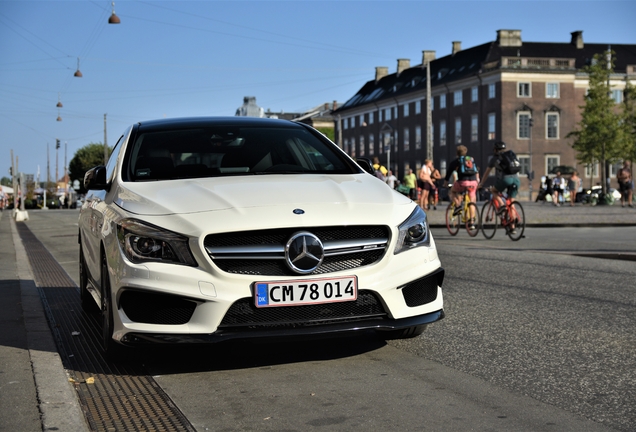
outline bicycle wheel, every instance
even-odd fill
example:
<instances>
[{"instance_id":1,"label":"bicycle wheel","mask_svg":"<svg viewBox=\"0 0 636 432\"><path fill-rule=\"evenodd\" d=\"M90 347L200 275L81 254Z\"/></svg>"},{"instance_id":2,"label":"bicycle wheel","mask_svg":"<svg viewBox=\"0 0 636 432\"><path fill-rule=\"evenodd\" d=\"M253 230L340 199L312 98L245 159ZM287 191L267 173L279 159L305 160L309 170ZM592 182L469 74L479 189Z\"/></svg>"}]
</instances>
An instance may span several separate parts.
<instances>
[{"instance_id":1,"label":"bicycle wheel","mask_svg":"<svg viewBox=\"0 0 636 432\"><path fill-rule=\"evenodd\" d=\"M467 208L467 213L465 216L465 226L469 236L474 237L479 233L480 227L480 222L479 224L480 217L479 210L475 203L471 202L467 204L466 210ZM470 216L472 214L474 215L474 219L472 222Z\"/></svg>"},{"instance_id":2,"label":"bicycle wheel","mask_svg":"<svg viewBox=\"0 0 636 432\"><path fill-rule=\"evenodd\" d=\"M488 201L482 208L481 214L481 218L480 223L483 235L487 239L491 239L494 237L497 227L497 210L492 201Z\"/></svg>"},{"instance_id":3,"label":"bicycle wheel","mask_svg":"<svg viewBox=\"0 0 636 432\"><path fill-rule=\"evenodd\" d=\"M455 206L451 202L448 206L446 210L446 225L449 232L453 237L459 232L460 224L460 215L455 215L453 214L455 210Z\"/></svg>"},{"instance_id":4,"label":"bicycle wheel","mask_svg":"<svg viewBox=\"0 0 636 432\"><path fill-rule=\"evenodd\" d=\"M508 222L506 226L506 232L511 240L516 241L523 237L523 235L525 228L525 216L524 211L522 205L516 201L511 203L510 209L507 213ZM514 228L511 227L514 225Z\"/></svg>"}]
</instances>

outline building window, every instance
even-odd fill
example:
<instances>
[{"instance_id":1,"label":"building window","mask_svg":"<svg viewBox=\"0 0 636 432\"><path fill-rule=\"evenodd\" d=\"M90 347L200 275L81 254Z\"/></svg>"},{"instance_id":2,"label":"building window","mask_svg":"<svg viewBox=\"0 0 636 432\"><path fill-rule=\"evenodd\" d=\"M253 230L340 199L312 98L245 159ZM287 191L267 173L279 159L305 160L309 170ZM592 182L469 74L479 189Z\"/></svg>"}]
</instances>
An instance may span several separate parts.
<instances>
[{"instance_id":1,"label":"building window","mask_svg":"<svg viewBox=\"0 0 636 432\"><path fill-rule=\"evenodd\" d=\"M354 138L352 138L351 141L351 155L354 159L356 156L356 143Z\"/></svg>"},{"instance_id":2,"label":"building window","mask_svg":"<svg viewBox=\"0 0 636 432\"><path fill-rule=\"evenodd\" d=\"M440 174L442 177L443 178L446 176L447 172L447 164L446 160L441 160L440 163Z\"/></svg>"},{"instance_id":3,"label":"building window","mask_svg":"<svg viewBox=\"0 0 636 432\"><path fill-rule=\"evenodd\" d=\"M385 121L390 121L392 118L392 108L389 108L385 109Z\"/></svg>"},{"instance_id":4,"label":"building window","mask_svg":"<svg viewBox=\"0 0 636 432\"><path fill-rule=\"evenodd\" d=\"M599 177L599 164L597 163L595 164L586 164L585 169L585 177L588 178L594 178Z\"/></svg>"},{"instance_id":5,"label":"building window","mask_svg":"<svg viewBox=\"0 0 636 432\"><path fill-rule=\"evenodd\" d=\"M408 117L409 115L409 105L408 103L403 105L403 115L404 117Z\"/></svg>"},{"instance_id":6,"label":"building window","mask_svg":"<svg viewBox=\"0 0 636 432\"><path fill-rule=\"evenodd\" d=\"M546 116L546 138L551 139L559 139L559 113L548 113Z\"/></svg>"},{"instance_id":7,"label":"building window","mask_svg":"<svg viewBox=\"0 0 636 432\"><path fill-rule=\"evenodd\" d=\"M446 144L446 122L444 121L440 121L440 146L445 146Z\"/></svg>"},{"instance_id":8,"label":"building window","mask_svg":"<svg viewBox=\"0 0 636 432\"><path fill-rule=\"evenodd\" d=\"M343 145L344 146L343 149L345 153L350 154L349 151L349 140L347 139L345 139Z\"/></svg>"},{"instance_id":9,"label":"building window","mask_svg":"<svg viewBox=\"0 0 636 432\"><path fill-rule=\"evenodd\" d=\"M421 114L421 108L422 102L423 101L419 100L415 102L415 114Z\"/></svg>"},{"instance_id":10,"label":"building window","mask_svg":"<svg viewBox=\"0 0 636 432\"><path fill-rule=\"evenodd\" d=\"M478 100L478 88L479 87L475 86L471 88L471 102L477 102Z\"/></svg>"},{"instance_id":11,"label":"building window","mask_svg":"<svg viewBox=\"0 0 636 432\"><path fill-rule=\"evenodd\" d=\"M374 112L370 112L369 115L369 124L374 124Z\"/></svg>"},{"instance_id":12,"label":"building window","mask_svg":"<svg viewBox=\"0 0 636 432\"><path fill-rule=\"evenodd\" d=\"M546 155L545 159L546 163L546 175L552 171L555 168L560 165L560 156L558 155Z\"/></svg>"},{"instance_id":13,"label":"building window","mask_svg":"<svg viewBox=\"0 0 636 432\"><path fill-rule=\"evenodd\" d=\"M611 97L614 101L617 104L621 103L623 99L623 90L614 89L611 93Z\"/></svg>"},{"instance_id":14,"label":"building window","mask_svg":"<svg viewBox=\"0 0 636 432\"><path fill-rule=\"evenodd\" d=\"M365 141L364 136L360 136L360 150L359 155L360 157L364 157L365 155Z\"/></svg>"},{"instance_id":15,"label":"building window","mask_svg":"<svg viewBox=\"0 0 636 432\"><path fill-rule=\"evenodd\" d=\"M442 96L441 94L439 98L440 100L440 104L439 102L440 108L441 109L446 108L446 95L444 94Z\"/></svg>"},{"instance_id":16,"label":"building window","mask_svg":"<svg viewBox=\"0 0 636 432\"><path fill-rule=\"evenodd\" d=\"M495 140L496 136L496 131L495 133L496 125L496 114L494 113L489 113L488 116L488 140Z\"/></svg>"},{"instance_id":17,"label":"building window","mask_svg":"<svg viewBox=\"0 0 636 432\"><path fill-rule=\"evenodd\" d=\"M520 165L521 171L520 169L519 175L523 175L527 176L529 174L530 170L530 159L529 155L517 155Z\"/></svg>"},{"instance_id":18,"label":"building window","mask_svg":"<svg viewBox=\"0 0 636 432\"><path fill-rule=\"evenodd\" d=\"M355 128L355 123L356 119L355 117L351 117L350 120L350 126L352 129Z\"/></svg>"},{"instance_id":19,"label":"building window","mask_svg":"<svg viewBox=\"0 0 636 432\"><path fill-rule=\"evenodd\" d=\"M458 90L454 92L454 104L455 106L462 105L463 101L463 94L462 90Z\"/></svg>"},{"instance_id":20,"label":"building window","mask_svg":"<svg viewBox=\"0 0 636 432\"><path fill-rule=\"evenodd\" d=\"M546 98L559 98L559 83L547 83L546 88Z\"/></svg>"},{"instance_id":21,"label":"building window","mask_svg":"<svg viewBox=\"0 0 636 432\"><path fill-rule=\"evenodd\" d=\"M517 115L517 139L530 139L530 120L531 116L529 112L519 112Z\"/></svg>"},{"instance_id":22,"label":"building window","mask_svg":"<svg viewBox=\"0 0 636 432\"><path fill-rule=\"evenodd\" d=\"M615 178L618 172L623 166L623 161L622 161L609 165L609 170L608 177L613 178Z\"/></svg>"},{"instance_id":23,"label":"building window","mask_svg":"<svg viewBox=\"0 0 636 432\"><path fill-rule=\"evenodd\" d=\"M391 137L390 132L384 132L382 136L382 144L380 149L380 153L383 154L384 152L389 150L391 142Z\"/></svg>"},{"instance_id":24,"label":"building window","mask_svg":"<svg viewBox=\"0 0 636 432\"><path fill-rule=\"evenodd\" d=\"M364 126L365 125L364 114L361 114L359 118L359 124L360 126Z\"/></svg>"},{"instance_id":25,"label":"building window","mask_svg":"<svg viewBox=\"0 0 636 432\"><path fill-rule=\"evenodd\" d=\"M410 132L408 128L404 128L403 133L403 150L404 152L408 152L410 148L410 141L409 143L410 136Z\"/></svg>"},{"instance_id":26,"label":"building window","mask_svg":"<svg viewBox=\"0 0 636 432\"><path fill-rule=\"evenodd\" d=\"M461 139L461 127L462 121L461 123L461 118L456 118L455 121L455 143L457 144L461 144L462 140Z\"/></svg>"},{"instance_id":27,"label":"building window","mask_svg":"<svg viewBox=\"0 0 636 432\"><path fill-rule=\"evenodd\" d=\"M531 97L531 83L525 82L519 82L518 85L518 94L517 92L518 97Z\"/></svg>"},{"instance_id":28,"label":"building window","mask_svg":"<svg viewBox=\"0 0 636 432\"><path fill-rule=\"evenodd\" d=\"M343 125L344 130L347 130L348 128L349 119L348 118L344 118Z\"/></svg>"},{"instance_id":29,"label":"building window","mask_svg":"<svg viewBox=\"0 0 636 432\"><path fill-rule=\"evenodd\" d=\"M476 115L472 115L471 118L471 142L477 142L478 140L478 116Z\"/></svg>"},{"instance_id":30,"label":"building window","mask_svg":"<svg viewBox=\"0 0 636 432\"><path fill-rule=\"evenodd\" d=\"M491 99L495 98L496 96L496 88L494 83L488 85L488 98Z\"/></svg>"},{"instance_id":31,"label":"building window","mask_svg":"<svg viewBox=\"0 0 636 432\"><path fill-rule=\"evenodd\" d=\"M417 125L419 126L415 126L415 149L419 151L422 147L422 130L421 126Z\"/></svg>"},{"instance_id":32,"label":"building window","mask_svg":"<svg viewBox=\"0 0 636 432\"><path fill-rule=\"evenodd\" d=\"M378 121L381 122L383 121L382 110L379 110L378 113Z\"/></svg>"}]
</instances>

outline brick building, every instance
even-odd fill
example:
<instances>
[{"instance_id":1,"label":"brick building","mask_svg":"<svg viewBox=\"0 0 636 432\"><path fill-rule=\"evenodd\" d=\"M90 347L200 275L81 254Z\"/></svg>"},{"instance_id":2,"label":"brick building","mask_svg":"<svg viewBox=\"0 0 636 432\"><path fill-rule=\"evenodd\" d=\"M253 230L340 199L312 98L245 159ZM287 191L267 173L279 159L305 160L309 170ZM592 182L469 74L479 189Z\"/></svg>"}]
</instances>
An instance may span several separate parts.
<instances>
[{"instance_id":1,"label":"brick building","mask_svg":"<svg viewBox=\"0 0 636 432\"><path fill-rule=\"evenodd\" d=\"M493 141L502 140L517 153L522 163L522 187L520 195L528 197L529 188L528 173L534 171L533 191L538 191L541 177L558 165L574 166L586 184L600 182L598 167L577 166L576 155L567 136L577 125L589 80L581 69L592 61L593 56L608 49L608 44L585 44L581 30L572 32L570 43L522 42L521 30L499 30L495 41L463 50L460 42L452 42L452 54L437 59L434 51L423 51L422 64L412 67L408 59L399 59L396 72L389 75L387 67L377 67L374 80L369 81L350 99L334 112L337 143L349 154L356 157L378 156L401 178L409 167L419 170L427 156L426 64L430 61L432 148L434 164L445 175L446 167L455 156L456 145L465 144L483 172L491 155ZM611 78L613 97L620 103L627 78L636 83L636 45L610 45L615 54L615 72Z\"/></svg>"}]
</instances>

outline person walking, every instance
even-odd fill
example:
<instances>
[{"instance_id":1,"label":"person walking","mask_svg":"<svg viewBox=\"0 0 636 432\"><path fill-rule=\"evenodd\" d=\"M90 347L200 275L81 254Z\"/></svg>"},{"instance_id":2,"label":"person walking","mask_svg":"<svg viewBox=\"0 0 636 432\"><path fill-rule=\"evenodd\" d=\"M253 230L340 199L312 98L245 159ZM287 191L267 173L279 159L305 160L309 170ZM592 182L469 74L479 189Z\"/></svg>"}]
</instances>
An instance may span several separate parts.
<instances>
[{"instance_id":1,"label":"person walking","mask_svg":"<svg viewBox=\"0 0 636 432\"><path fill-rule=\"evenodd\" d=\"M555 177L552 181L553 195L552 193L553 203L555 206L559 206L559 196L562 192L563 188L563 177L562 179L561 174L558 170Z\"/></svg>"},{"instance_id":2,"label":"person walking","mask_svg":"<svg viewBox=\"0 0 636 432\"><path fill-rule=\"evenodd\" d=\"M422 190L422 193L420 197L419 204L423 209L428 210L429 208L429 193L433 190L435 186L432 180L431 176L433 172L433 167L432 160L426 159L424 164L421 168L419 174L419 184Z\"/></svg>"},{"instance_id":3,"label":"person walking","mask_svg":"<svg viewBox=\"0 0 636 432\"><path fill-rule=\"evenodd\" d=\"M581 186L582 179L578 176L578 172L574 171L570 178L568 182L568 189L570 193L570 206L574 206L576 201L576 196L578 191Z\"/></svg>"},{"instance_id":4,"label":"person walking","mask_svg":"<svg viewBox=\"0 0 636 432\"><path fill-rule=\"evenodd\" d=\"M398 181L396 177L393 173L392 170L388 170L388 173L386 177L386 182L389 186L391 189L395 189L397 185Z\"/></svg>"},{"instance_id":5,"label":"person walking","mask_svg":"<svg viewBox=\"0 0 636 432\"><path fill-rule=\"evenodd\" d=\"M409 188L409 197L413 200L415 201L417 199L416 194L417 196L417 188L416 190L417 184L417 178L412 169L410 168L409 167L408 171L403 180L404 185Z\"/></svg>"},{"instance_id":6,"label":"person walking","mask_svg":"<svg viewBox=\"0 0 636 432\"><path fill-rule=\"evenodd\" d=\"M623 167L617 171L617 178L619 186L619 190L621 194L621 203L622 207L625 207L625 203L626 201L629 207L633 207L632 200L633 191L634 187L634 183L629 161L624 161Z\"/></svg>"}]
</instances>

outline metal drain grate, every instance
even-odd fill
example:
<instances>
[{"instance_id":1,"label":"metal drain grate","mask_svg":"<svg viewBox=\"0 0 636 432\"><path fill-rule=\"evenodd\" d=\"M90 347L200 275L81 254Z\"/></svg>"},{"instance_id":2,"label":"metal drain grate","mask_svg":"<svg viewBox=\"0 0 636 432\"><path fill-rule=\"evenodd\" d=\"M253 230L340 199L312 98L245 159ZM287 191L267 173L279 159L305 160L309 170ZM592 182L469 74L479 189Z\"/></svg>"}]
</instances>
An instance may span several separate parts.
<instances>
[{"instance_id":1,"label":"metal drain grate","mask_svg":"<svg viewBox=\"0 0 636 432\"><path fill-rule=\"evenodd\" d=\"M24 223L16 225L32 267L36 283L64 366L74 380L79 399L91 431L195 431L194 428L155 381L149 376L142 366L134 363L127 364L111 363L103 356L100 342L101 328L96 315L86 314L81 307L78 289L74 282ZM86 383L92 378L93 384Z\"/></svg>"}]
</instances>

